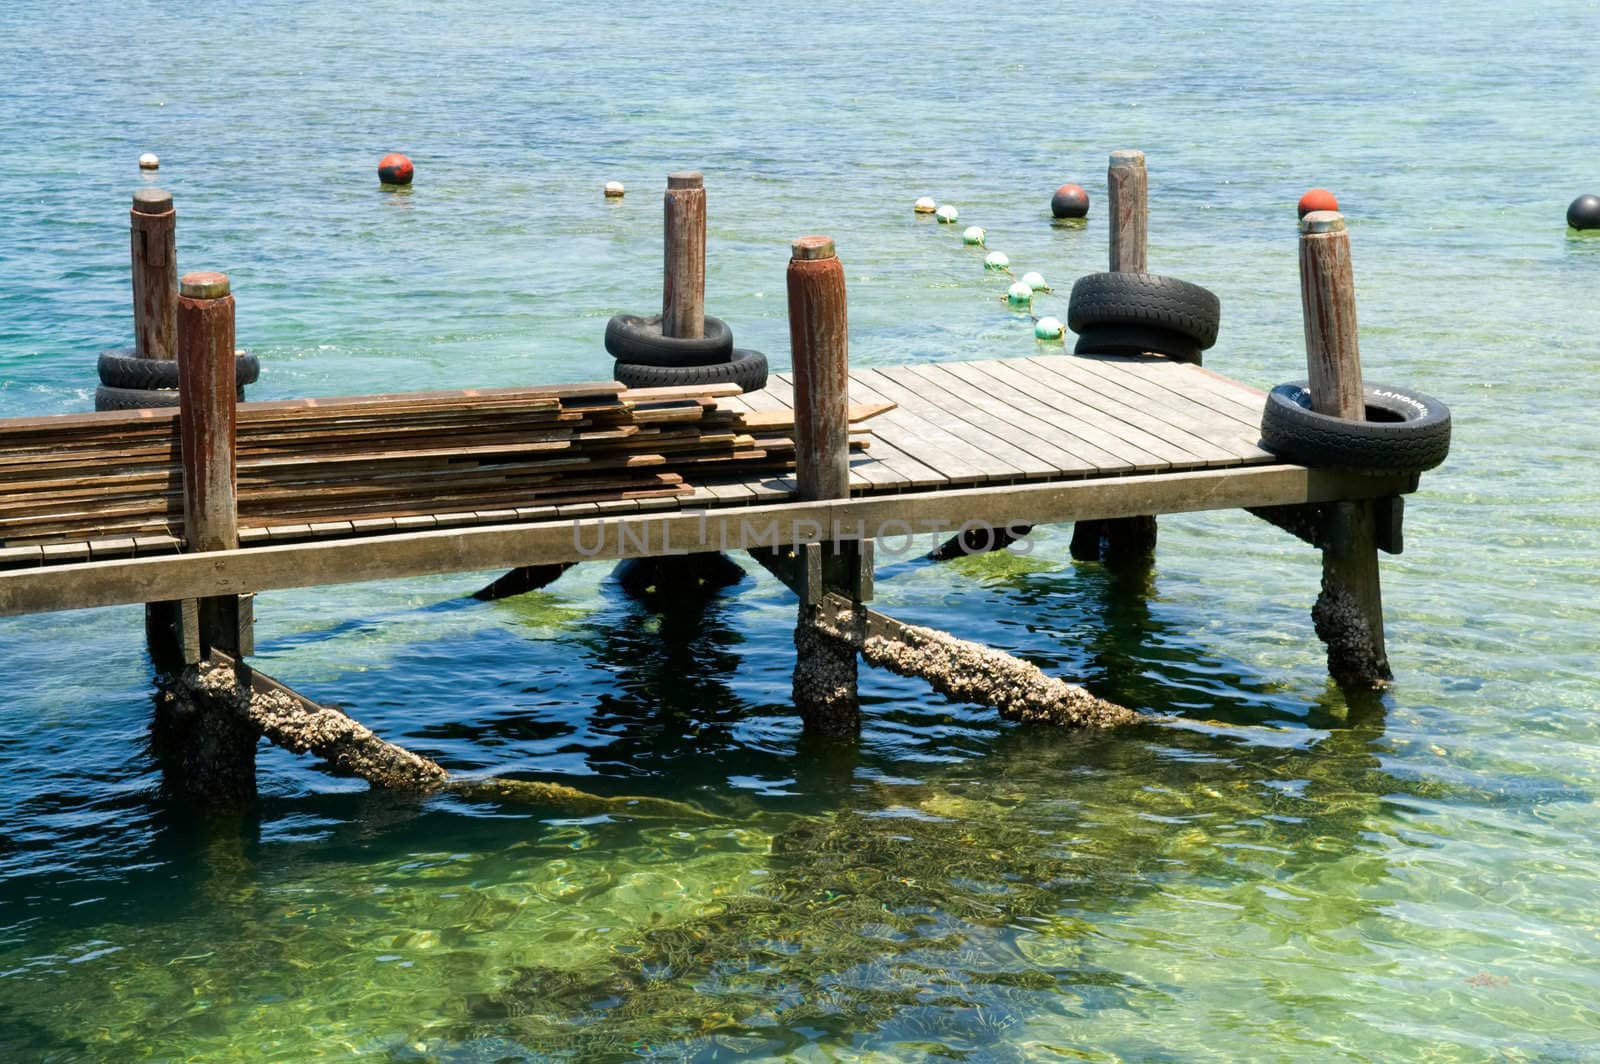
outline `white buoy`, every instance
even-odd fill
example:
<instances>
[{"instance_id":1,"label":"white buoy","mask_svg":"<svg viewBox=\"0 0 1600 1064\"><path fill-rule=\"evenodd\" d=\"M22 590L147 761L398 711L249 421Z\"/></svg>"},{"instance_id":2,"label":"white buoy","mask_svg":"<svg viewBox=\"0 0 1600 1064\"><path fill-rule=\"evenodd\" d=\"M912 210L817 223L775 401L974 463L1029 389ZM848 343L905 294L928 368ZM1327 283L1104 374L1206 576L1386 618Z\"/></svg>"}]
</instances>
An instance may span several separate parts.
<instances>
[{"instance_id":1,"label":"white buoy","mask_svg":"<svg viewBox=\"0 0 1600 1064\"><path fill-rule=\"evenodd\" d=\"M931 197L924 196L916 200L914 206L914 212L921 214L926 214L935 213L937 206L935 199Z\"/></svg>"},{"instance_id":2,"label":"white buoy","mask_svg":"<svg viewBox=\"0 0 1600 1064\"><path fill-rule=\"evenodd\" d=\"M606 181L603 191L606 198L622 198L625 193L625 188L622 182L618 181Z\"/></svg>"},{"instance_id":3,"label":"white buoy","mask_svg":"<svg viewBox=\"0 0 1600 1064\"><path fill-rule=\"evenodd\" d=\"M947 224L954 224L958 219L959 215L956 207L949 204L943 204L938 207L935 213L936 218L939 222Z\"/></svg>"},{"instance_id":4,"label":"white buoy","mask_svg":"<svg viewBox=\"0 0 1600 1064\"><path fill-rule=\"evenodd\" d=\"M963 242L967 245L983 245L985 240L985 230L977 226L968 226L963 233Z\"/></svg>"},{"instance_id":5,"label":"white buoy","mask_svg":"<svg viewBox=\"0 0 1600 1064\"><path fill-rule=\"evenodd\" d=\"M1063 338L1063 326L1057 318L1046 316L1038 319L1035 324L1035 335L1038 340L1058 340Z\"/></svg>"},{"instance_id":6,"label":"white buoy","mask_svg":"<svg viewBox=\"0 0 1600 1064\"><path fill-rule=\"evenodd\" d=\"M986 256L985 265L987 269L996 270L1003 270L1009 268L1009 259L1003 252L993 251Z\"/></svg>"},{"instance_id":7,"label":"white buoy","mask_svg":"<svg viewBox=\"0 0 1600 1064\"><path fill-rule=\"evenodd\" d=\"M1022 281L1027 284L1036 292L1050 290L1042 274L1036 271L1030 271L1022 276Z\"/></svg>"},{"instance_id":8,"label":"white buoy","mask_svg":"<svg viewBox=\"0 0 1600 1064\"><path fill-rule=\"evenodd\" d=\"M1020 306L1030 304L1034 292L1030 286L1019 281L1012 284L1007 291L1007 301L1014 306Z\"/></svg>"},{"instance_id":9,"label":"white buoy","mask_svg":"<svg viewBox=\"0 0 1600 1064\"><path fill-rule=\"evenodd\" d=\"M155 153L149 152L139 155L138 164L141 170L157 170L159 167L159 158Z\"/></svg>"}]
</instances>

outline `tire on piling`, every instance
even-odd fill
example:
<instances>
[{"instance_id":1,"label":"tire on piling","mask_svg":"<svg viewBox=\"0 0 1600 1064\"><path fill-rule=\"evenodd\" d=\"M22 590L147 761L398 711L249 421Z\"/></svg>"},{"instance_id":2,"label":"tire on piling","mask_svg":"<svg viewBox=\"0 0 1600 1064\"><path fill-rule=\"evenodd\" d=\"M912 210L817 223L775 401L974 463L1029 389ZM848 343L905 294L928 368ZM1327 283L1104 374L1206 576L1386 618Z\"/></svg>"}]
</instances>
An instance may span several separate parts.
<instances>
[{"instance_id":1,"label":"tire on piling","mask_svg":"<svg viewBox=\"0 0 1600 1064\"><path fill-rule=\"evenodd\" d=\"M1299 381L1278 385L1268 394L1261 423L1262 445L1276 455L1307 466L1374 474L1419 473L1438 466L1448 454L1451 435L1451 413L1444 403L1425 394L1372 383L1363 386L1367 421L1346 420L1313 411L1308 381Z\"/></svg>"},{"instance_id":2,"label":"tire on piling","mask_svg":"<svg viewBox=\"0 0 1600 1064\"><path fill-rule=\"evenodd\" d=\"M652 366L618 360L614 367L614 378L628 387L688 387L729 383L738 384L744 392L760 390L765 387L768 377L768 363L765 355L760 352L746 349L734 349L729 360L719 364L692 366Z\"/></svg>"},{"instance_id":3,"label":"tire on piling","mask_svg":"<svg viewBox=\"0 0 1600 1064\"><path fill-rule=\"evenodd\" d=\"M1138 355L1148 353L1158 353L1180 361L1199 364L1201 360L1201 348L1193 338L1179 331L1154 326L1105 323L1082 326L1074 349L1075 353L1083 355Z\"/></svg>"},{"instance_id":4,"label":"tire on piling","mask_svg":"<svg viewBox=\"0 0 1600 1064\"><path fill-rule=\"evenodd\" d=\"M605 348L617 361L647 367L693 367L727 363L734 352L732 331L723 320L709 315L704 316L703 336L699 338L668 337L662 332L662 316L644 317L626 314L613 316L608 322L605 334Z\"/></svg>"},{"instance_id":5,"label":"tire on piling","mask_svg":"<svg viewBox=\"0 0 1600 1064\"><path fill-rule=\"evenodd\" d=\"M97 367L100 383L115 388L139 390L169 390L178 388L178 365L176 360L143 358L133 354L133 347L105 350L99 355ZM258 358L250 353L239 352L235 358L236 383L240 388L258 381L260 370Z\"/></svg>"},{"instance_id":6,"label":"tire on piling","mask_svg":"<svg viewBox=\"0 0 1600 1064\"><path fill-rule=\"evenodd\" d=\"M175 389L136 389L102 385L96 388L94 409L98 412L176 407L180 405L179 392ZM236 392L236 401L244 402L244 389L240 386Z\"/></svg>"},{"instance_id":7,"label":"tire on piling","mask_svg":"<svg viewBox=\"0 0 1600 1064\"><path fill-rule=\"evenodd\" d=\"M1120 325L1154 328L1177 332L1189 338L1199 350L1206 350L1215 344L1220 324L1220 301L1216 295L1203 287L1172 277L1134 272L1106 272L1085 275L1074 284L1069 301L1068 327L1081 335L1089 326Z\"/></svg>"}]
</instances>

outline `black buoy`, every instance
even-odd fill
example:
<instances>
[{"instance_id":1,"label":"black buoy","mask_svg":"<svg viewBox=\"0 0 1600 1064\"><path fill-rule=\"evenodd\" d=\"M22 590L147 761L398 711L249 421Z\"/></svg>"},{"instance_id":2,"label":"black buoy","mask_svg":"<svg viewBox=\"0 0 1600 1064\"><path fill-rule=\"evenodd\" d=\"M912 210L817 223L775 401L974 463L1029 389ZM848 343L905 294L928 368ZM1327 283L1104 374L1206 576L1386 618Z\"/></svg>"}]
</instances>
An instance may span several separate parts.
<instances>
[{"instance_id":1,"label":"black buoy","mask_svg":"<svg viewBox=\"0 0 1600 1064\"><path fill-rule=\"evenodd\" d=\"M1568 225L1575 230L1600 229L1600 197L1593 194L1585 194L1578 197L1569 205L1566 216Z\"/></svg>"},{"instance_id":2,"label":"black buoy","mask_svg":"<svg viewBox=\"0 0 1600 1064\"><path fill-rule=\"evenodd\" d=\"M1064 184L1057 189L1051 198L1051 210L1054 218L1082 218L1087 215L1089 207L1089 196L1083 188L1075 184Z\"/></svg>"}]
</instances>

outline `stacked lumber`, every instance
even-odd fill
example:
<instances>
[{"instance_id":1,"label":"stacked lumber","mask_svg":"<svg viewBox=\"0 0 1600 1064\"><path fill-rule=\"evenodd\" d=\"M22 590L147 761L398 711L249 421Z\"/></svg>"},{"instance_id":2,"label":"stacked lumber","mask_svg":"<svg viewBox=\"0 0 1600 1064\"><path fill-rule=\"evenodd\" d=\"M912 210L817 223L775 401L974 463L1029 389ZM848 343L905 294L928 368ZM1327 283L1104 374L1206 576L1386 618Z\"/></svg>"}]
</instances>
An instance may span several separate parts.
<instances>
[{"instance_id":1,"label":"stacked lumber","mask_svg":"<svg viewBox=\"0 0 1600 1064\"><path fill-rule=\"evenodd\" d=\"M673 498L694 494L698 480L711 476L783 473L794 466L792 411L742 412L718 408L717 397L739 393L735 385L680 389L628 389L609 383L364 396L239 404L236 437L240 529L472 512L527 513L570 504ZM182 465L177 410L167 409L0 420L0 546L157 534L183 535ZM852 422L860 422L891 407L882 404L852 408ZM852 439L866 447L865 432L859 429Z\"/></svg>"}]
</instances>

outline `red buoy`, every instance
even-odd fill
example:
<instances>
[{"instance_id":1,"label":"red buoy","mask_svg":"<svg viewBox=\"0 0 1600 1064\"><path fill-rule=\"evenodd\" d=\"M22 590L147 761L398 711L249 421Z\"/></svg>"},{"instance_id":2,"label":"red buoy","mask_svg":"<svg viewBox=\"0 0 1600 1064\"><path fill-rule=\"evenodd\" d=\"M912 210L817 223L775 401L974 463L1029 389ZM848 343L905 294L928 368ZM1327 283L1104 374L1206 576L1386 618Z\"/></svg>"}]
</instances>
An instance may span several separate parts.
<instances>
[{"instance_id":1,"label":"red buoy","mask_svg":"<svg viewBox=\"0 0 1600 1064\"><path fill-rule=\"evenodd\" d=\"M408 157L400 153L390 153L380 160L378 170L380 180L387 185L405 186L411 184L414 174L414 168Z\"/></svg>"},{"instance_id":2,"label":"red buoy","mask_svg":"<svg viewBox=\"0 0 1600 1064\"><path fill-rule=\"evenodd\" d=\"M1338 201L1330 191L1320 188L1313 188L1305 193L1298 202L1298 216L1302 218L1307 214L1314 211L1339 211Z\"/></svg>"},{"instance_id":3,"label":"red buoy","mask_svg":"<svg viewBox=\"0 0 1600 1064\"><path fill-rule=\"evenodd\" d=\"M1059 187L1052 196L1051 205L1052 213L1055 218L1082 218L1087 215L1089 208L1089 197L1086 191L1078 185L1069 183Z\"/></svg>"}]
</instances>

